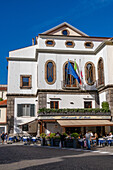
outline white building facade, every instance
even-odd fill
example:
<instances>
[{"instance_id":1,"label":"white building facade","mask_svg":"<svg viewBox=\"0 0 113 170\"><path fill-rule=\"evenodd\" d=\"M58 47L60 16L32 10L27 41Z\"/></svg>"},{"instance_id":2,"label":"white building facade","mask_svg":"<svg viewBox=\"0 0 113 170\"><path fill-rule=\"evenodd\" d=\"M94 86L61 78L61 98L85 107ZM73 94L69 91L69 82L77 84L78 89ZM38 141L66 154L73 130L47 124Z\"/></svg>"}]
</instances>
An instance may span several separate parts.
<instances>
[{"instance_id":1,"label":"white building facade","mask_svg":"<svg viewBox=\"0 0 113 170\"><path fill-rule=\"evenodd\" d=\"M61 114L58 115L38 114L38 110L43 108L62 109L78 109L91 108L102 108L102 101L108 101L111 112L111 115L107 115L96 117L95 115L89 118L84 116L80 118L80 115L77 115L76 119L86 119L89 121L89 125L91 128L90 120L104 120L109 121L104 124L101 122L98 126L105 127L105 130L110 131L110 127L112 124L110 121L112 119L113 109L113 77L112 73L113 57L113 47L112 38L92 37L89 36L77 29L67 23L63 23L53 28L44 33L40 34L36 38L36 43L31 46L9 52L8 63L8 80L7 103L7 108L8 120L11 121L9 128L9 132L12 131L15 133L21 133L22 131L26 131L29 133L35 134L43 132L49 133L59 131L60 133L67 129L67 132L72 130L73 128L80 127L75 119L72 115L65 114L63 118ZM73 76L67 74L68 60L74 67L74 63L75 59L78 69L78 76L82 72L83 77L82 80L81 86ZM71 123L66 128L66 121L74 120L74 124L72 128ZM64 121L64 125L59 121ZM96 124L91 127L96 128ZM83 128L88 126L82 125Z\"/></svg>"}]
</instances>

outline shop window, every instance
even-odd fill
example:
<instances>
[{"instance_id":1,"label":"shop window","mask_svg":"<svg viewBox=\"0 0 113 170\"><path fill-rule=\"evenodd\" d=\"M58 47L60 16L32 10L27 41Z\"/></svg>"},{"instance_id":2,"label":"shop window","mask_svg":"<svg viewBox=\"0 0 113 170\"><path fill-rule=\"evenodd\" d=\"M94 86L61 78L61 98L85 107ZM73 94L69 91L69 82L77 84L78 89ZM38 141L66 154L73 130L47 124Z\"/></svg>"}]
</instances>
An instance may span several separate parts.
<instances>
[{"instance_id":1,"label":"shop window","mask_svg":"<svg viewBox=\"0 0 113 170\"><path fill-rule=\"evenodd\" d=\"M48 84L54 84L56 79L56 66L54 61L50 60L46 62L45 67L45 79Z\"/></svg>"},{"instance_id":2,"label":"shop window","mask_svg":"<svg viewBox=\"0 0 113 170\"><path fill-rule=\"evenodd\" d=\"M69 31L65 29L65 30L62 31L62 35L66 35L65 36L69 35Z\"/></svg>"},{"instance_id":3,"label":"shop window","mask_svg":"<svg viewBox=\"0 0 113 170\"><path fill-rule=\"evenodd\" d=\"M28 131L28 124L26 124L22 126L22 131Z\"/></svg>"},{"instance_id":4,"label":"shop window","mask_svg":"<svg viewBox=\"0 0 113 170\"><path fill-rule=\"evenodd\" d=\"M68 60L65 64L64 62L63 71L63 86L66 87L77 87L78 82L77 81L71 74L67 74L68 62ZM70 61L71 64L74 69L74 62Z\"/></svg>"},{"instance_id":5,"label":"shop window","mask_svg":"<svg viewBox=\"0 0 113 170\"><path fill-rule=\"evenodd\" d=\"M85 42L84 44L85 48L93 48L94 44L91 42Z\"/></svg>"},{"instance_id":6,"label":"shop window","mask_svg":"<svg viewBox=\"0 0 113 170\"><path fill-rule=\"evenodd\" d=\"M75 45L76 44L72 41L66 41L65 43L66 47L71 47L72 49Z\"/></svg>"},{"instance_id":7,"label":"shop window","mask_svg":"<svg viewBox=\"0 0 113 170\"><path fill-rule=\"evenodd\" d=\"M59 102L57 101L50 101L50 108L53 109L59 109Z\"/></svg>"},{"instance_id":8,"label":"shop window","mask_svg":"<svg viewBox=\"0 0 113 170\"><path fill-rule=\"evenodd\" d=\"M23 116L27 116L30 117L28 116L34 117L35 115L35 105L33 104L18 104L17 107L17 116L19 117Z\"/></svg>"},{"instance_id":9,"label":"shop window","mask_svg":"<svg viewBox=\"0 0 113 170\"><path fill-rule=\"evenodd\" d=\"M53 47L55 45L55 41L53 40L46 40L45 42L46 46L47 46L50 47L48 46Z\"/></svg>"},{"instance_id":10,"label":"shop window","mask_svg":"<svg viewBox=\"0 0 113 170\"><path fill-rule=\"evenodd\" d=\"M28 88L26 89L31 88L31 77L33 76L29 75L21 75L20 78L20 88Z\"/></svg>"},{"instance_id":11,"label":"shop window","mask_svg":"<svg viewBox=\"0 0 113 170\"><path fill-rule=\"evenodd\" d=\"M95 68L93 63L91 62L87 62L85 65L85 79L87 84L89 85L93 85L95 81Z\"/></svg>"},{"instance_id":12,"label":"shop window","mask_svg":"<svg viewBox=\"0 0 113 170\"><path fill-rule=\"evenodd\" d=\"M92 102L90 101L85 101L84 104L84 108L92 108Z\"/></svg>"},{"instance_id":13,"label":"shop window","mask_svg":"<svg viewBox=\"0 0 113 170\"><path fill-rule=\"evenodd\" d=\"M105 84L104 83L104 72L103 63L103 59L101 57L98 62L98 86Z\"/></svg>"}]
</instances>

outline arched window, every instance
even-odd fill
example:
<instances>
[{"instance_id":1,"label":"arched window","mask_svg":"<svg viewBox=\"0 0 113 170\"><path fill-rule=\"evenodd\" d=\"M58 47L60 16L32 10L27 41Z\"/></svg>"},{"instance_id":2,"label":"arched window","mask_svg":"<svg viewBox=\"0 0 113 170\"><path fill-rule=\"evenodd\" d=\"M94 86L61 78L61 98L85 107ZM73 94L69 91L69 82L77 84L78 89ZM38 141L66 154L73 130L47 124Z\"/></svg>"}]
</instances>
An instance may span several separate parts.
<instances>
[{"instance_id":1,"label":"arched window","mask_svg":"<svg viewBox=\"0 0 113 170\"><path fill-rule=\"evenodd\" d=\"M91 62L87 62L85 65L85 79L87 84L89 85L93 85L95 81L95 68L93 63Z\"/></svg>"},{"instance_id":2,"label":"arched window","mask_svg":"<svg viewBox=\"0 0 113 170\"><path fill-rule=\"evenodd\" d=\"M104 83L104 72L103 63L103 59L101 57L98 62L98 85L103 85Z\"/></svg>"},{"instance_id":3,"label":"arched window","mask_svg":"<svg viewBox=\"0 0 113 170\"><path fill-rule=\"evenodd\" d=\"M77 80L72 76L73 75L67 74L68 62L68 60L65 64L64 62L63 71L63 86L66 87L77 87L77 82L78 84ZM74 62L72 61L69 62L72 64L73 68L74 66Z\"/></svg>"},{"instance_id":4,"label":"arched window","mask_svg":"<svg viewBox=\"0 0 113 170\"><path fill-rule=\"evenodd\" d=\"M46 62L45 67L45 79L48 84L52 84L55 83L56 77L56 66L54 61L50 60Z\"/></svg>"}]
</instances>

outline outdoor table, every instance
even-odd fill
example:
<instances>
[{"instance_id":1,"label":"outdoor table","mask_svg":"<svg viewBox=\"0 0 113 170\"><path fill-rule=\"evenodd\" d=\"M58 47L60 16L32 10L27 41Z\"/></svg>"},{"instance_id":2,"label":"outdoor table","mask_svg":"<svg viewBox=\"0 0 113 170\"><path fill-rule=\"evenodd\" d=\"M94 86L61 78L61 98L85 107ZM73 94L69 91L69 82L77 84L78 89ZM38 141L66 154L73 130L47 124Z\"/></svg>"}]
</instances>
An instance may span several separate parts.
<instances>
[{"instance_id":1,"label":"outdoor table","mask_svg":"<svg viewBox=\"0 0 113 170\"><path fill-rule=\"evenodd\" d=\"M107 143L110 147L113 142L113 139L107 139Z\"/></svg>"},{"instance_id":2,"label":"outdoor table","mask_svg":"<svg viewBox=\"0 0 113 170\"><path fill-rule=\"evenodd\" d=\"M23 137L23 142L27 142L28 137Z\"/></svg>"},{"instance_id":3,"label":"outdoor table","mask_svg":"<svg viewBox=\"0 0 113 170\"><path fill-rule=\"evenodd\" d=\"M98 141L99 146L100 146L106 143L106 140L103 138L99 138Z\"/></svg>"},{"instance_id":4,"label":"outdoor table","mask_svg":"<svg viewBox=\"0 0 113 170\"><path fill-rule=\"evenodd\" d=\"M13 141L14 139L14 137L9 137L9 141Z\"/></svg>"},{"instance_id":5,"label":"outdoor table","mask_svg":"<svg viewBox=\"0 0 113 170\"><path fill-rule=\"evenodd\" d=\"M36 142L36 137L32 137L32 142Z\"/></svg>"}]
</instances>

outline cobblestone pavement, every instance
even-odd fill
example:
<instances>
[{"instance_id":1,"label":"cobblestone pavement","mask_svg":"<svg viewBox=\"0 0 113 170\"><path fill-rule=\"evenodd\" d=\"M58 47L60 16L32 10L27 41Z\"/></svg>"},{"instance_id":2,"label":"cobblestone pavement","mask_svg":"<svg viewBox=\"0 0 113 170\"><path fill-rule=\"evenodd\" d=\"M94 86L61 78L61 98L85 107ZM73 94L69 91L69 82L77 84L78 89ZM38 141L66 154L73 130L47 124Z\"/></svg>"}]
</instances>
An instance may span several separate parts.
<instances>
[{"instance_id":1,"label":"cobblestone pavement","mask_svg":"<svg viewBox=\"0 0 113 170\"><path fill-rule=\"evenodd\" d=\"M11 145L0 145L0 170L15 170L19 169L26 170L54 170L112 170L113 168L112 161L113 163L113 147L109 147L93 149L93 151L90 151L78 149L79 150L71 149L67 149L44 147L40 147L35 145L31 146L25 146L22 144L15 144Z\"/></svg>"}]
</instances>

